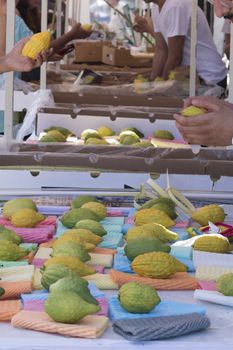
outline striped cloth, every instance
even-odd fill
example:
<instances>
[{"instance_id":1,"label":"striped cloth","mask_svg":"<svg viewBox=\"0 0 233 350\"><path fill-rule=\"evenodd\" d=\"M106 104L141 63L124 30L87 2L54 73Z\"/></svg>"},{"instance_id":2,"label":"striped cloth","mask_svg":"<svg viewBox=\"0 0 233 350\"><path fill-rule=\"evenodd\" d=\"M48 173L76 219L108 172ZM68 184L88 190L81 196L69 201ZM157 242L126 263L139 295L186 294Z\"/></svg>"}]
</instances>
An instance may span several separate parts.
<instances>
[{"instance_id":1,"label":"striped cloth","mask_svg":"<svg viewBox=\"0 0 233 350\"><path fill-rule=\"evenodd\" d=\"M199 288L199 284L195 278L191 277L185 272L179 272L175 274L169 278L165 279L155 279L143 277L136 275L129 274L117 271L112 269L109 275L113 282L117 283L120 287L121 286L131 281L144 283L149 285L153 287L157 290L194 290Z\"/></svg>"},{"instance_id":2,"label":"striped cloth","mask_svg":"<svg viewBox=\"0 0 233 350\"><path fill-rule=\"evenodd\" d=\"M47 314L43 312L29 311L22 310L14 316L11 321L12 326L18 328L27 329L49 333L54 333L66 336L75 337L94 339L100 337L105 331L108 327L108 318L104 316L87 316L83 319L77 324L70 324L58 323L52 320Z\"/></svg>"},{"instance_id":3,"label":"striped cloth","mask_svg":"<svg viewBox=\"0 0 233 350\"><path fill-rule=\"evenodd\" d=\"M209 327L210 323L209 319L205 316L194 313L195 314L191 314L179 316L152 318L147 319L139 318L139 319L115 321L113 324L113 330L128 340L133 341L150 341L155 340L166 339L180 336L194 332L203 330Z\"/></svg>"}]
</instances>

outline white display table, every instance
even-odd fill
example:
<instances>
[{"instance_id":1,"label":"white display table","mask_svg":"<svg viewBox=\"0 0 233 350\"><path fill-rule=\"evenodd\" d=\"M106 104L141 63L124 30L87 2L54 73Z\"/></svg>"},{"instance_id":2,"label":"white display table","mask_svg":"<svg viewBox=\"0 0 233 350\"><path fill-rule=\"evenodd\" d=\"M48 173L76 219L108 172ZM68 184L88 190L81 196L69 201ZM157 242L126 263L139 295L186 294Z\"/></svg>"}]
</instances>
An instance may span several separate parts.
<instances>
[{"instance_id":1,"label":"white display table","mask_svg":"<svg viewBox=\"0 0 233 350\"><path fill-rule=\"evenodd\" d=\"M113 332L111 326L101 339L89 340L74 338L70 338L38 332L22 330L11 327L8 323L0 323L0 350L59 350L88 349L92 350L97 349L125 350L131 349L135 350L145 348L145 349L174 350L221 350L219 349L229 350L233 350L233 308L197 301L192 298L194 292L159 292L160 295L163 300L173 300L188 303L198 303L206 308L207 314L211 321L211 327L206 331L195 333L185 336L168 340L160 341L137 343L127 341ZM112 292L105 292L109 295L112 295Z\"/></svg>"}]
</instances>

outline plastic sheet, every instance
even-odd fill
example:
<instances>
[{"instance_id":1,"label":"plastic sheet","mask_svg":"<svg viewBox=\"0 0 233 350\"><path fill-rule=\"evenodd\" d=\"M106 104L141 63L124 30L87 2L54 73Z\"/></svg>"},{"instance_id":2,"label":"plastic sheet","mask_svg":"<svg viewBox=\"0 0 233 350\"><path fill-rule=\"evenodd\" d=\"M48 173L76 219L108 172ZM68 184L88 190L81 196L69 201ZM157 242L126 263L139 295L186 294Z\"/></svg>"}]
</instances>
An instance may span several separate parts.
<instances>
[{"instance_id":1,"label":"plastic sheet","mask_svg":"<svg viewBox=\"0 0 233 350\"><path fill-rule=\"evenodd\" d=\"M21 142L24 138L24 137L29 135L33 133L35 128L35 124L36 116L38 108L42 107L46 105L49 106L53 106L54 104L54 100L52 94L50 90L39 90L35 92L35 97L34 102L30 109L28 110L24 119L23 125L22 125L17 134L16 140Z\"/></svg>"}]
</instances>

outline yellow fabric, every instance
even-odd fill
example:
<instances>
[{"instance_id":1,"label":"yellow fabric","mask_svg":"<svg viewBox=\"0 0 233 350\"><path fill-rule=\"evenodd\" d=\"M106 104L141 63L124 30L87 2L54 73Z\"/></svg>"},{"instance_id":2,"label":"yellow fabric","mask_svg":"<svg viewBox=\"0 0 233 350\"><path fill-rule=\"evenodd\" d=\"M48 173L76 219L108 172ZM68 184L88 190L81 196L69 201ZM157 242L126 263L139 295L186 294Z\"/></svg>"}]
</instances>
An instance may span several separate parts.
<instances>
[{"instance_id":1,"label":"yellow fabric","mask_svg":"<svg viewBox=\"0 0 233 350\"><path fill-rule=\"evenodd\" d=\"M113 255L103 254L98 254L90 253L91 259L88 263L90 265L100 265L105 267L108 268L112 267L113 261Z\"/></svg>"},{"instance_id":2,"label":"yellow fabric","mask_svg":"<svg viewBox=\"0 0 233 350\"><path fill-rule=\"evenodd\" d=\"M85 279L89 282L94 282L99 289L104 290L118 290L118 284L114 282L110 279L109 275L103 274L98 274L98 273L96 274L83 277Z\"/></svg>"},{"instance_id":3,"label":"yellow fabric","mask_svg":"<svg viewBox=\"0 0 233 350\"><path fill-rule=\"evenodd\" d=\"M42 285L41 284L41 280L42 276L39 268L37 269L35 269L34 277L32 282L33 290L39 290L44 289Z\"/></svg>"},{"instance_id":4,"label":"yellow fabric","mask_svg":"<svg viewBox=\"0 0 233 350\"><path fill-rule=\"evenodd\" d=\"M195 277L199 280L215 280L223 274L228 273L233 273L233 267L231 268L215 266L198 266L196 270L196 272Z\"/></svg>"},{"instance_id":5,"label":"yellow fabric","mask_svg":"<svg viewBox=\"0 0 233 350\"><path fill-rule=\"evenodd\" d=\"M34 274L35 269L33 265L26 265L24 266L17 266L4 268L0 268L0 281L9 282L28 281L32 281Z\"/></svg>"},{"instance_id":6,"label":"yellow fabric","mask_svg":"<svg viewBox=\"0 0 233 350\"><path fill-rule=\"evenodd\" d=\"M77 324L70 324L58 323L52 320L45 312L41 312L27 311L22 310L12 318L11 325L17 328L27 329L49 333L55 333L66 336L94 339L101 336L107 328L109 323L108 318L104 316L88 316L83 319Z\"/></svg>"},{"instance_id":7,"label":"yellow fabric","mask_svg":"<svg viewBox=\"0 0 233 350\"><path fill-rule=\"evenodd\" d=\"M50 254L51 254L53 250L51 249L53 248L50 248L40 247L37 252L35 256L35 259L47 259L51 258Z\"/></svg>"}]
</instances>

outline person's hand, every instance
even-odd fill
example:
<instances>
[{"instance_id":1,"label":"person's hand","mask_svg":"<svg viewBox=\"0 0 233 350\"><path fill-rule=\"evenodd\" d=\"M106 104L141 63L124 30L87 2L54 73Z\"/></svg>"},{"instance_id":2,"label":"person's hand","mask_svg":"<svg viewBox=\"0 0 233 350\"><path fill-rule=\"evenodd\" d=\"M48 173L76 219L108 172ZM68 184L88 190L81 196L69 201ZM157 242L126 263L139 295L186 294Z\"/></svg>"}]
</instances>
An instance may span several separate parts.
<instances>
[{"instance_id":1,"label":"person's hand","mask_svg":"<svg viewBox=\"0 0 233 350\"><path fill-rule=\"evenodd\" d=\"M228 103L214 98L208 97L194 97L187 100L185 106L188 106L192 104L198 107L202 107L208 110L208 113L199 116L193 117L184 117L180 115L173 115L176 121L176 125L183 137L185 141L191 144L196 144L210 146L226 146L232 144L233 130L233 106Z\"/></svg>"},{"instance_id":2,"label":"person's hand","mask_svg":"<svg viewBox=\"0 0 233 350\"><path fill-rule=\"evenodd\" d=\"M153 29L148 22L148 20L144 17L140 16L136 16L135 18L135 22L133 26L133 28L136 32L143 33L149 33L153 32Z\"/></svg>"},{"instance_id":3,"label":"person's hand","mask_svg":"<svg viewBox=\"0 0 233 350\"><path fill-rule=\"evenodd\" d=\"M72 39L70 40L79 39L83 39L87 38L91 35L92 31L88 31L84 29L83 28L81 24L82 23L76 23L76 25L75 23L70 31L70 35Z\"/></svg>"},{"instance_id":4,"label":"person's hand","mask_svg":"<svg viewBox=\"0 0 233 350\"><path fill-rule=\"evenodd\" d=\"M216 16L219 17L228 16L232 14L233 12L233 4L232 0L214 0L214 8ZM231 17L230 20L233 21L233 17Z\"/></svg>"},{"instance_id":5,"label":"person's hand","mask_svg":"<svg viewBox=\"0 0 233 350\"><path fill-rule=\"evenodd\" d=\"M36 60L33 60L27 57L22 56L22 51L24 46L29 39L30 41L30 37L22 39L18 42L10 53L6 55L5 61L8 69L10 71L27 72L42 65L43 62L46 61L51 54L51 50L46 51L41 53L37 56Z\"/></svg>"},{"instance_id":6,"label":"person's hand","mask_svg":"<svg viewBox=\"0 0 233 350\"><path fill-rule=\"evenodd\" d=\"M229 103L225 101L214 97L208 96L192 96L194 97L190 97L184 100L184 108L194 105L198 107L202 107L208 110L209 111L214 111L219 105L219 109L220 108L225 105L226 106L227 105L228 107L233 109L233 104Z\"/></svg>"}]
</instances>

